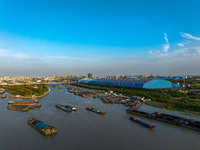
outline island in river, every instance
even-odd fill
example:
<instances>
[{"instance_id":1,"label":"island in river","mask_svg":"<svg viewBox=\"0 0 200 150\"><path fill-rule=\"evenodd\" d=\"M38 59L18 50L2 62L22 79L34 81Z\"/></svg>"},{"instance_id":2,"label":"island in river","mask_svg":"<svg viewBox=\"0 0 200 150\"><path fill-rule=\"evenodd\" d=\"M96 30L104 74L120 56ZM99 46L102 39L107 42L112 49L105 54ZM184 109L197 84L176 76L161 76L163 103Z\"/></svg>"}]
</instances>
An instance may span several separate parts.
<instances>
[{"instance_id":1,"label":"island in river","mask_svg":"<svg viewBox=\"0 0 200 150\"><path fill-rule=\"evenodd\" d=\"M2 86L2 88L4 88L10 95L11 93L10 97L17 98L36 98L45 96L50 90L49 89L47 85L43 84L39 84L35 85L20 85L6 86Z\"/></svg>"}]
</instances>

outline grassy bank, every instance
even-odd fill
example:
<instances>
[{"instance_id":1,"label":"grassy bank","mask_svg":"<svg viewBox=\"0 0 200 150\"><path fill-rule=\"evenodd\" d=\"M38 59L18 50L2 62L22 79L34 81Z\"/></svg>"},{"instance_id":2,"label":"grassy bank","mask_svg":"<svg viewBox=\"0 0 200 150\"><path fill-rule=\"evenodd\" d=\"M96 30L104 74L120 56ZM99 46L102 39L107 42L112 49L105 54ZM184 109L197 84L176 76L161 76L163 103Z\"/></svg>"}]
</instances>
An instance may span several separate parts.
<instances>
[{"instance_id":1,"label":"grassy bank","mask_svg":"<svg viewBox=\"0 0 200 150\"><path fill-rule=\"evenodd\" d=\"M156 104L157 103L152 104L148 104L151 105L162 108L172 109L184 111L195 111L200 112L200 101L194 101L186 99L181 99L179 100L175 99L170 95L166 93L162 90L160 89L156 90L144 89L131 88L123 87L118 87L104 86L94 85L82 84L78 84L74 83L73 85L91 89L100 90L110 91L111 90L119 94L123 94L129 96L139 96L147 98L149 98L153 101L161 102L165 104L166 105L161 106Z\"/></svg>"},{"instance_id":2,"label":"grassy bank","mask_svg":"<svg viewBox=\"0 0 200 150\"><path fill-rule=\"evenodd\" d=\"M48 93L49 91L49 89L47 85L17 85L15 86L2 86L2 88L4 88L9 94L14 95L20 95L24 97L22 98L32 98L32 96L38 97L42 97Z\"/></svg>"}]
</instances>

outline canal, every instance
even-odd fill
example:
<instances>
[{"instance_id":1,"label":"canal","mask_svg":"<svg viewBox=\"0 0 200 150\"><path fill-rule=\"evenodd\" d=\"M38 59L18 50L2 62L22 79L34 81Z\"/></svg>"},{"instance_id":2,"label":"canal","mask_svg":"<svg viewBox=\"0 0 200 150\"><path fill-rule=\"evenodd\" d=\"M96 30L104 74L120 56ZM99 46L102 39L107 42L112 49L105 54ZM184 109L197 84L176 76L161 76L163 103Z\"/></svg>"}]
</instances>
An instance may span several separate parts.
<instances>
[{"instance_id":1,"label":"canal","mask_svg":"<svg viewBox=\"0 0 200 150\"><path fill-rule=\"evenodd\" d=\"M69 149L78 150L135 150L186 150L190 149L195 150L199 150L199 146L200 132L191 130L168 124L140 117L143 120L149 123L154 123L157 127L156 131L145 128L128 119L130 115L125 112L128 107L121 104L104 104L100 99L88 98L83 98L68 92L66 88L63 86L62 90L59 90L58 85L55 87L49 85L51 92L44 97L38 99L42 106L42 107L31 110L27 112L8 110L7 105L8 101L17 99L10 98L0 99L0 125L1 129L0 136L0 148L3 150L19 150L23 149L34 150L42 150L46 149L53 150L65 150ZM56 135L48 137L44 136L27 124L27 120L32 117L35 117L49 124L54 126L58 129L58 133ZM178 112L161 109L145 105L144 105L139 109L150 113L158 111L194 119L200 121L200 117L196 116L188 116ZM56 104L70 105L78 108L77 112L68 113L56 108ZM106 111L106 115L101 115L85 110L88 105Z\"/></svg>"}]
</instances>

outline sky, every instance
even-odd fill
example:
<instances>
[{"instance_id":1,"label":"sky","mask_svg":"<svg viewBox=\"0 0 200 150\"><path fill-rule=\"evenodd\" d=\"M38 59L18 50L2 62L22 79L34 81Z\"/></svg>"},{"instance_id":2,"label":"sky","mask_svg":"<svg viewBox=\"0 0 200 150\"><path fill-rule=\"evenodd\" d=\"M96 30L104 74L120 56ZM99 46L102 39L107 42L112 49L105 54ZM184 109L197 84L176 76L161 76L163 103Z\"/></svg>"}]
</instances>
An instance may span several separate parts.
<instances>
[{"instance_id":1,"label":"sky","mask_svg":"<svg viewBox=\"0 0 200 150\"><path fill-rule=\"evenodd\" d=\"M117 72L120 75L147 74L172 75L193 75L200 74L200 0L101 0L0 0L0 76L34 76L35 74L39 76L64 75L74 74L75 75L92 73L98 76L102 76L106 73L108 75L113 75Z\"/></svg>"}]
</instances>

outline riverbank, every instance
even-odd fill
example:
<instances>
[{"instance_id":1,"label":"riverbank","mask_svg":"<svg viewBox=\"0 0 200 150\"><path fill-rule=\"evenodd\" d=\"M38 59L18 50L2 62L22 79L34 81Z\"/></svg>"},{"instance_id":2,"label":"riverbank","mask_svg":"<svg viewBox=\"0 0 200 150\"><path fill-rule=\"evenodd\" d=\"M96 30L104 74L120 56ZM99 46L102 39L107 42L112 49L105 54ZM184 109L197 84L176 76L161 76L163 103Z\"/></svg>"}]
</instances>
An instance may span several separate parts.
<instances>
[{"instance_id":1,"label":"riverbank","mask_svg":"<svg viewBox=\"0 0 200 150\"><path fill-rule=\"evenodd\" d=\"M112 91L116 93L121 94L128 96L139 96L151 99L151 102L146 104L160 108L164 108L172 110L185 111L196 112L200 112L200 102L198 101L180 100L175 99L173 98L162 90L160 89L156 90L142 89L131 88L121 87L101 86L97 85L81 84L74 83L72 85L90 89L101 90L103 90L107 92L110 91Z\"/></svg>"}]
</instances>

